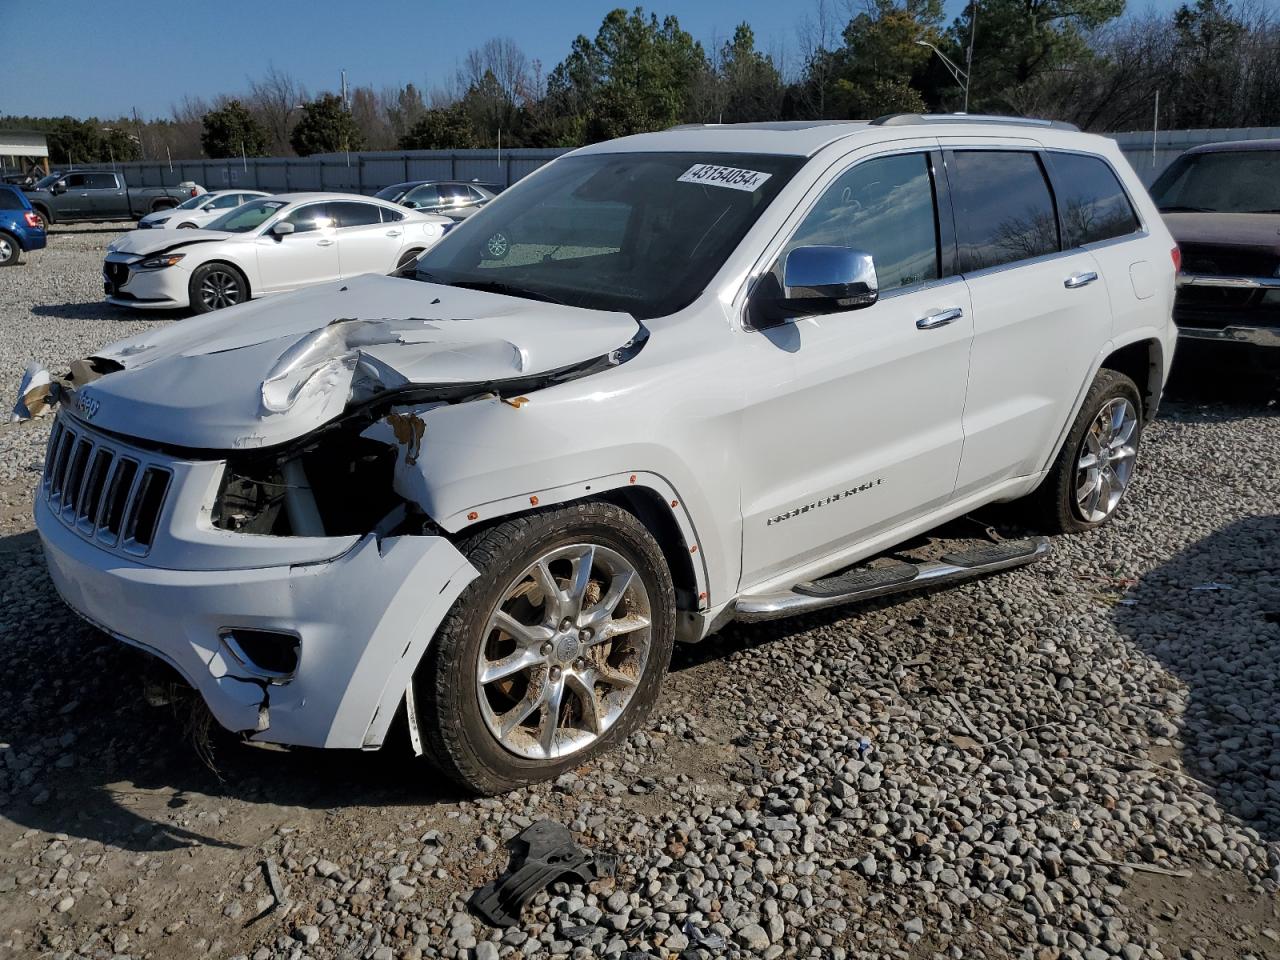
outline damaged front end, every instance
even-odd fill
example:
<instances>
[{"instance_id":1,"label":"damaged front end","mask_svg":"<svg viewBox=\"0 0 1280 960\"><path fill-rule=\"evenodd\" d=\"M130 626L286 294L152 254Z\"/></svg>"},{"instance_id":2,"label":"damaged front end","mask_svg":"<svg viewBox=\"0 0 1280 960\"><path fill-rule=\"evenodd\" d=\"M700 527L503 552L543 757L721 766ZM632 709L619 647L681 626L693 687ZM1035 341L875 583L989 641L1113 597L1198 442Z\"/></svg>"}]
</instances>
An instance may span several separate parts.
<instances>
[{"instance_id":1,"label":"damaged front end","mask_svg":"<svg viewBox=\"0 0 1280 960\"><path fill-rule=\"evenodd\" d=\"M566 357L570 341L524 340L528 320L505 306L494 320L341 318L304 331L287 318L265 331L244 320L232 329L194 322L186 332L175 325L102 351L55 378L34 368L24 380L15 418L28 419L60 406L35 511L53 582L68 604L96 626L163 659L198 690L221 725L256 740L307 746L370 748L380 745L435 629L476 571L431 517L405 476L430 466L418 462L433 408L499 399L518 406L529 393L615 367L642 349L646 331L631 318L613 315L583 317L575 357ZM362 278L376 304L386 278ZM608 341L613 345L582 357L581 346ZM145 511L146 543L131 536ZM142 484L156 475L165 481L148 494ZM492 296L463 290L459 302Z\"/></svg>"}]
</instances>

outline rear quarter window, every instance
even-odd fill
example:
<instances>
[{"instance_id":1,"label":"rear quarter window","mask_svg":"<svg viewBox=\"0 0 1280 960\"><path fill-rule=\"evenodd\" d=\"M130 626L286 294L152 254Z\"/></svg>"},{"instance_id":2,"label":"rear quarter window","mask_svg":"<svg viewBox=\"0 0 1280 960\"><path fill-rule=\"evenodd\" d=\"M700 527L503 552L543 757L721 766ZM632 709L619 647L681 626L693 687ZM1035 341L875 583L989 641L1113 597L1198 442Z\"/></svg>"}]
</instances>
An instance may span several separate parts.
<instances>
[{"instance_id":1,"label":"rear quarter window","mask_svg":"<svg viewBox=\"0 0 1280 960\"><path fill-rule=\"evenodd\" d=\"M1110 166L1100 158L1084 154L1050 153L1054 183L1063 223L1065 247L1072 247L1126 236L1139 231L1139 224L1128 196Z\"/></svg>"},{"instance_id":2,"label":"rear quarter window","mask_svg":"<svg viewBox=\"0 0 1280 960\"><path fill-rule=\"evenodd\" d=\"M5 187L0 187L0 210L22 210L26 209L21 200L15 192Z\"/></svg>"}]
</instances>

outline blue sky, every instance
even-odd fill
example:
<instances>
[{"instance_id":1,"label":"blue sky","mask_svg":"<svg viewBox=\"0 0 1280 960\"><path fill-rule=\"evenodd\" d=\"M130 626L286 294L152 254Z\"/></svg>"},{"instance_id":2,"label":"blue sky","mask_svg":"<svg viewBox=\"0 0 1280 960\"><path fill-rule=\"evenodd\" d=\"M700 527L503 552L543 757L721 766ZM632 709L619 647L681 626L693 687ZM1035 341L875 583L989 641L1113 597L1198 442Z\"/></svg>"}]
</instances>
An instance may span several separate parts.
<instances>
[{"instance_id":1,"label":"blue sky","mask_svg":"<svg viewBox=\"0 0 1280 960\"><path fill-rule=\"evenodd\" d=\"M205 96L242 90L271 63L299 79L311 92L337 88L344 67L352 85L387 86L412 82L428 88L450 78L465 51L491 36L508 35L549 71L565 54L577 33L593 36L607 10L636 3L548 0L481 0L467 4L451 0L221 0L177 3L172 0L0 0L0 35L6 39L7 82L0 86L0 114L118 116L136 107L144 117L167 116L171 105L186 95ZM732 4L703 0L644 2L646 10L678 16L683 27L706 45L726 39L742 19L752 23L759 47L783 55L789 65L798 62L797 26L812 14L818 0L738 0ZM1150 0L1156 9L1172 10L1180 0ZM946 0L949 12L961 9L965 0ZM846 0L827 0L837 10L846 8Z\"/></svg>"}]
</instances>

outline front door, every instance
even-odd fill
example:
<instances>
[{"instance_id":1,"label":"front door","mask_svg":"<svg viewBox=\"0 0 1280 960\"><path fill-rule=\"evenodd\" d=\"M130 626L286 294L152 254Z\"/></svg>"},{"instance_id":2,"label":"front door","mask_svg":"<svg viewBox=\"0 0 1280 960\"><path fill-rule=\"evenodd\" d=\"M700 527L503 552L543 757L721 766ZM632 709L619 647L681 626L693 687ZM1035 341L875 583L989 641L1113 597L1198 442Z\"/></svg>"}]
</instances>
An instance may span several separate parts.
<instances>
[{"instance_id":1,"label":"front door","mask_svg":"<svg viewBox=\"0 0 1280 960\"><path fill-rule=\"evenodd\" d=\"M1111 337L1111 307L1102 270L1089 250L1062 250L1058 216L1040 155L1032 149L958 149L945 155L956 220L958 266L968 284L973 303L974 336L964 420L965 446L957 484L958 496L1039 471L1050 455L1088 378L1097 350Z\"/></svg>"},{"instance_id":2,"label":"front door","mask_svg":"<svg viewBox=\"0 0 1280 960\"><path fill-rule=\"evenodd\" d=\"M294 224L294 233L281 236L272 234L269 229L256 239L261 291L267 293L288 291L308 284L338 279L340 275L339 252L334 221L325 203L313 203L299 207L284 216L282 221Z\"/></svg>"},{"instance_id":3,"label":"front door","mask_svg":"<svg viewBox=\"0 0 1280 960\"><path fill-rule=\"evenodd\" d=\"M69 173L60 181L66 189L54 198L54 216L70 219L88 219L92 213L92 197L89 187L89 174L81 173Z\"/></svg>"},{"instance_id":4,"label":"front door","mask_svg":"<svg viewBox=\"0 0 1280 960\"><path fill-rule=\"evenodd\" d=\"M945 505L952 498L963 442L962 425L972 328L971 307L965 282L948 274L950 261L939 242L935 212L937 153L919 151L867 158L836 174L782 249L772 270L753 290L752 299L777 291L788 251L803 245L843 246L873 254L881 299L869 307L801 318L744 335L740 369L747 397L738 444L742 456L743 588L748 588L799 565L831 556L848 546Z\"/></svg>"}]
</instances>

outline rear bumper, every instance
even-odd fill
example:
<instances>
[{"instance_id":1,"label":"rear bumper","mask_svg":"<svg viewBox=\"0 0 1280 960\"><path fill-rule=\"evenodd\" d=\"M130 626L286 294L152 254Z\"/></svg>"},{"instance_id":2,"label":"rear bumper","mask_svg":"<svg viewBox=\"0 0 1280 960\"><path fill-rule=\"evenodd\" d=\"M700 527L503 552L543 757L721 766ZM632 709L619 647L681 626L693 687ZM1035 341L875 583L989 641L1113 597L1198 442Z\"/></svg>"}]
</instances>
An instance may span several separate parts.
<instances>
[{"instance_id":1,"label":"rear bumper","mask_svg":"<svg viewBox=\"0 0 1280 960\"><path fill-rule=\"evenodd\" d=\"M28 252L45 248L47 243L47 233L43 230L27 230L18 233L17 237L19 245L23 251Z\"/></svg>"},{"instance_id":2,"label":"rear bumper","mask_svg":"<svg viewBox=\"0 0 1280 960\"><path fill-rule=\"evenodd\" d=\"M381 744L409 681L441 619L477 572L446 539L438 537L361 538L349 551L327 562L235 570L182 570L155 568L101 549L73 532L55 517L41 495L36 497L35 516L53 583L65 602L93 625L168 662L200 693L221 726L255 740L310 747L373 748ZM268 682L239 662L224 637L228 628L270 630L299 637L300 654L295 675L283 683Z\"/></svg>"}]
</instances>

